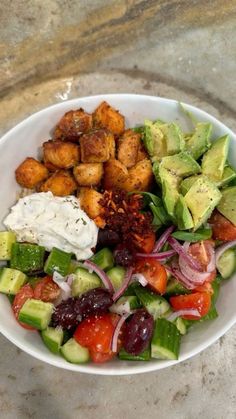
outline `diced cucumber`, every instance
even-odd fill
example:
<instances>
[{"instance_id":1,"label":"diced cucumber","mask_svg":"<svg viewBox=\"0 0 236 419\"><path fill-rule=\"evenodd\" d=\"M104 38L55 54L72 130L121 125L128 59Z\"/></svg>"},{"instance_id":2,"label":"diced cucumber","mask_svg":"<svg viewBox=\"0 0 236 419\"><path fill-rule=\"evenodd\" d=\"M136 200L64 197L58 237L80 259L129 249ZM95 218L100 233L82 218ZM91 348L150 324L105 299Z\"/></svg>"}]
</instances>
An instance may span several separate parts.
<instances>
[{"instance_id":1,"label":"diced cucumber","mask_svg":"<svg viewBox=\"0 0 236 419\"><path fill-rule=\"evenodd\" d=\"M63 276L66 276L69 272L72 254L70 253L65 252L59 249L54 247L50 253L45 264L44 269L45 273L49 275L53 275L54 270Z\"/></svg>"},{"instance_id":2,"label":"diced cucumber","mask_svg":"<svg viewBox=\"0 0 236 419\"><path fill-rule=\"evenodd\" d=\"M7 294L7 297L11 305L12 305L15 297L15 295L11 294Z\"/></svg>"},{"instance_id":3,"label":"diced cucumber","mask_svg":"<svg viewBox=\"0 0 236 419\"><path fill-rule=\"evenodd\" d=\"M19 313L18 319L22 322L27 324L39 330L43 330L47 328L51 320L52 312L53 314L54 305L50 303L39 300L33 299L28 299L24 304L21 309Z\"/></svg>"},{"instance_id":4,"label":"diced cucumber","mask_svg":"<svg viewBox=\"0 0 236 419\"><path fill-rule=\"evenodd\" d=\"M179 317L174 321L176 322L174 322L181 335L185 335L187 333L187 329L184 319L183 319L180 317Z\"/></svg>"},{"instance_id":5,"label":"diced cucumber","mask_svg":"<svg viewBox=\"0 0 236 419\"><path fill-rule=\"evenodd\" d=\"M61 352L64 358L69 362L77 364L82 363L89 361L89 351L87 348L83 347L78 343L76 342L74 338L70 338L61 348Z\"/></svg>"},{"instance_id":6,"label":"diced cucumber","mask_svg":"<svg viewBox=\"0 0 236 419\"><path fill-rule=\"evenodd\" d=\"M107 271L107 274L110 279L115 290L118 290L121 286L125 277L126 269L120 266L116 266Z\"/></svg>"},{"instance_id":7,"label":"diced cucumber","mask_svg":"<svg viewBox=\"0 0 236 419\"><path fill-rule=\"evenodd\" d=\"M110 310L118 314L122 314L125 312L129 312L130 310L134 310L141 307L141 305L137 297L137 296L132 295L134 296L123 296L116 301L116 303L111 306Z\"/></svg>"},{"instance_id":8,"label":"diced cucumber","mask_svg":"<svg viewBox=\"0 0 236 419\"><path fill-rule=\"evenodd\" d=\"M56 354L58 354L60 351L61 346L63 341L64 334L62 329L60 328L47 327L47 329L43 330L41 334L43 341L50 351Z\"/></svg>"},{"instance_id":9,"label":"diced cucumber","mask_svg":"<svg viewBox=\"0 0 236 419\"><path fill-rule=\"evenodd\" d=\"M72 259L70 263L69 270L68 274L74 273L76 269L80 266L80 262L74 259Z\"/></svg>"},{"instance_id":10,"label":"diced cucumber","mask_svg":"<svg viewBox=\"0 0 236 419\"><path fill-rule=\"evenodd\" d=\"M91 273L87 270L83 268L79 267L75 270L74 276L75 274L75 277L72 283L72 288L71 286L72 292L72 296L75 297L79 296L83 293L84 293L91 289L96 288L101 286L101 281L99 277L94 273Z\"/></svg>"},{"instance_id":11,"label":"diced cucumber","mask_svg":"<svg viewBox=\"0 0 236 419\"><path fill-rule=\"evenodd\" d=\"M155 319L162 316L169 310L170 306L168 302L162 296L158 295L151 291L141 286L135 288L135 293L142 304L147 310L154 318Z\"/></svg>"},{"instance_id":12,"label":"diced cucumber","mask_svg":"<svg viewBox=\"0 0 236 419\"><path fill-rule=\"evenodd\" d=\"M17 242L16 241L16 238L15 233L8 231L4 231L0 232L0 260L10 260L11 256L11 251L13 243Z\"/></svg>"},{"instance_id":13,"label":"diced cucumber","mask_svg":"<svg viewBox=\"0 0 236 419\"><path fill-rule=\"evenodd\" d=\"M6 294L11 294L15 295L19 290L25 283L27 279L26 275L18 270L5 267L4 267L1 272L0 277L0 292Z\"/></svg>"},{"instance_id":14,"label":"diced cucumber","mask_svg":"<svg viewBox=\"0 0 236 419\"><path fill-rule=\"evenodd\" d=\"M12 245L11 254L10 267L14 269L18 269L26 273L31 272L37 271L42 269L44 264L44 260L45 248L34 244L20 243L15 243Z\"/></svg>"},{"instance_id":15,"label":"diced cucumber","mask_svg":"<svg viewBox=\"0 0 236 419\"><path fill-rule=\"evenodd\" d=\"M151 349L149 346L148 348L138 355L133 355L126 352L124 348L121 349L118 355L119 359L123 360L134 361L149 361L151 358Z\"/></svg>"},{"instance_id":16,"label":"diced cucumber","mask_svg":"<svg viewBox=\"0 0 236 419\"><path fill-rule=\"evenodd\" d=\"M123 296L131 296L135 295L135 289L139 287L140 287L140 285L138 281L134 281L136 282L131 283L128 287L123 294Z\"/></svg>"},{"instance_id":17,"label":"diced cucumber","mask_svg":"<svg viewBox=\"0 0 236 419\"><path fill-rule=\"evenodd\" d=\"M175 324L163 318L158 318L155 323L154 332L151 344L151 357L159 359L169 359L173 360L178 359L179 353L180 343L180 339L181 335Z\"/></svg>"},{"instance_id":18,"label":"diced cucumber","mask_svg":"<svg viewBox=\"0 0 236 419\"><path fill-rule=\"evenodd\" d=\"M232 248L228 249L221 255L216 264L217 269L220 273L223 278L227 279L232 276L236 269L236 252L235 248Z\"/></svg>"},{"instance_id":19,"label":"diced cucumber","mask_svg":"<svg viewBox=\"0 0 236 419\"><path fill-rule=\"evenodd\" d=\"M184 287L181 283L174 278L171 277L168 281L167 284L166 290L165 297L169 298L171 296L190 293L190 291Z\"/></svg>"},{"instance_id":20,"label":"diced cucumber","mask_svg":"<svg viewBox=\"0 0 236 419\"><path fill-rule=\"evenodd\" d=\"M108 270L112 268L114 265L114 258L112 253L110 249L108 248L104 248L102 249L92 256L90 260L100 267L100 268L104 270Z\"/></svg>"}]
</instances>

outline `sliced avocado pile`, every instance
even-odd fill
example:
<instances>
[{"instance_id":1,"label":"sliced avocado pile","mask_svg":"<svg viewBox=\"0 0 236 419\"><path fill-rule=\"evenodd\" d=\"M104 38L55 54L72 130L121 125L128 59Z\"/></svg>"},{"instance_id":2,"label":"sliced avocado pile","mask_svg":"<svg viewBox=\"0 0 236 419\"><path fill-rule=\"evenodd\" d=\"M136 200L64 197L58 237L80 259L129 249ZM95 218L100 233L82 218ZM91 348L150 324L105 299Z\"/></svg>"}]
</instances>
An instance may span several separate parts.
<instances>
[{"instance_id":1,"label":"sliced avocado pile","mask_svg":"<svg viewBox=\"0 0 236 419\"><path fill-rule=\"evenodd\" d=\"M149 154L153 162L153 171L158 185L161 186L163 202L167 212L175 224L182 230L190 229L197 230L210 216L215 207L234 223L236 224L236 187L228 188L222 191L218 188L226 187L233 179L236 179L236 173L230 166L227 161L229 146L229 136L226 135L212 142L210 140L212 129L212 125L208 123L197 122L193 133L183 133L180 128L176 123L166 123L160 120L153 122L146 119L144 133L144 143ZM233 195L232 204L228 205L229 195ZM227 195L227 189L231 190ZM235 214L233 214L233 208L235 208Z\"/></svg>"}]
</instances>

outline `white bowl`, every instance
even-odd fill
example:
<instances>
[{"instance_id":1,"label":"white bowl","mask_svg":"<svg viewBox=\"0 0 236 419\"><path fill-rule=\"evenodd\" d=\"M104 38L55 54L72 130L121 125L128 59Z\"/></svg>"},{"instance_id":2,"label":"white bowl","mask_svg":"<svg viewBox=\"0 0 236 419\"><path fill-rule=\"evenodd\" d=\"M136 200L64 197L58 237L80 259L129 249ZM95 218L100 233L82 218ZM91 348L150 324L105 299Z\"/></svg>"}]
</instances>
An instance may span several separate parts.
<instances>
[{"instance_id":1,"label":"white bowl","mask_svg":"<svg viewBox=\"0 0 236 419\"><path fill-rule=\"evenodd\" d=\"M1 157L0 172L1 185L0 196L0 221L6 216L10 208L15 202L19 189L15 181L14 172L17 166L28 156L37 157L42 142L50 138L50 133L57 122L66 111L83 107L87 112L92 112L101 101L105 100L120 111L126 117L126 126L131 127L142 124L145 118L154 119L158 118L169 121L177 121L186 132L192 129L191 123L181 111L177 101L162 98L149 96L128 94L107 94L107 95L88 97L76 99L54 105L34 114L9 131L0 141L0 153ZM13 343L28 354L57 367L80 372L105 375L118 375L133 374L157 370L179 363L195 355L213 343L226 332L236 321L235 301L236 297L236 281L232 278L223 284L217 304L219 315L217 319L200 324L182 339L180 355L178 361L158 360L153 360L149 362L129 362L116 360L100 365L90 363L85 365L76 365L68 363L64 359L49 352L42 342L38 333L27 331L19 326L15 320L8 300L5 295L0 295L0 332ZM199 120L211 122L213 126L213 137L215 138L227 133L231 136L230 161L236 168L236 137L231 130L219 121L205 112L190 105L186 105L187 109L191 111Z\"/></svg>"}]
</instances>

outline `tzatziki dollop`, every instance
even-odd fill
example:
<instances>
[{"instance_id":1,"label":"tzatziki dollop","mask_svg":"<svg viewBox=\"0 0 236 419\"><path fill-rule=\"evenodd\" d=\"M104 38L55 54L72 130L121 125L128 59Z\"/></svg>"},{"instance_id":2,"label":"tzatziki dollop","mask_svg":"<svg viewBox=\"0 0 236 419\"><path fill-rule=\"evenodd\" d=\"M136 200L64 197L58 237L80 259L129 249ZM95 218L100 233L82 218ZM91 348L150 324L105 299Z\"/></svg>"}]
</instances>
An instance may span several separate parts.
<instances>
[{"instance_id":1,"label":"tzatziki dollop","mask_svg":"<svg viewBox=\"0 0 236 419\"><path fill-rule=\"evenodd\" d=\"M98 229L96 225L80 207L79 199L74 196L60 197L53 196L51 192L30 194L22 198L12 207L9 215L5 218L4 223L9 230L14 231L19 242L24 242L35 243L45 247L49 252L54 246L66 252L73 252L78 260L82 260L87 259L93 255L92 249L96 246L97 241Z\"/></svg>"}]
</instances>

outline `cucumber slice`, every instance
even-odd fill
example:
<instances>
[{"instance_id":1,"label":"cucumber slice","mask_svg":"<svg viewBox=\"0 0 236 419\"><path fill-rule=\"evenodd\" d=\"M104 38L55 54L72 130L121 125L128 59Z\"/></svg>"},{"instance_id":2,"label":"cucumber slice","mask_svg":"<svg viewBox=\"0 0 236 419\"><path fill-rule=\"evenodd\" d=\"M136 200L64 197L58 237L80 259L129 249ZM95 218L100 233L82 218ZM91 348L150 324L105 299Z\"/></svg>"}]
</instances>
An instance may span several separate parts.
<instances>
[{"instance_id":1,"label":"cucumber slice","mask_svg":"<svg viewBox=\"0 0 236 419\"><path fill-rule=\"evenodd\" d=\"M34 244L18 243L14 243L12 246L11 254L10 267L14 269L18 269L26 273L35 271L42 270L44 264L44 260L45 248Z\"/></svg>"},{"instance_id":2,"label":"cucumber slice","mask_svg":"<svg viewBox=\"0 0 236 419\"><path fill-rule=\"evenodd\" d=\"M79 267L75 270L75 277L72 284L72 296L75 297L80 296L81 294L86 292L91 289L96 288L101 286L101 281L99 277L94 273L89 273L86 269Z\"/></svg>"},{"instance_id":3,"label":"cucumber slice","mask_svg":"<svg viewBox=\"0 0 236 419\"><path fill-rule=\"evenodd\" d=\"M134 310L141 307L141 305L137 297L137 296L132 295L134 296L123 296L117 300L117 302L111 306L110 310L118 314L122 314L127 311L128 313L130 310Z\"/></svg>"},{"instance_id":4,"label":"cucumber slice","mask_svg":"<svg viewBox=\"0 0 236 419\"><path fill-rule=\"evenodd\" d=\"M180 317L179 317L174 321L176 322L174 322L181 335L185 335L187 333L187 329L184 319L183 319Z\"/></svg>"},{"instance_id":5,"label":"cucumber slice","mask_svg":"<svg viewBox=\"0 0 236 419\"><path fill-rule=\"evenodd\" d=\"M19 313L18 319L22 322L27 324L39 330L43 330L47 328L51 320L52 313L53 313L54 306L53 304L34 299L28 299L24 304L21 309Z\"/></svg>"},{"instance_id":6,"label":"cucumber slice","mask_svg":"<svg viewBox=\"0 0 236 419\"><path fill-rule=\"evenodd\" d=\"M133 355L126 352L124 348L121 349L118 355L119 359L123 360L134 361L149 361L151 358L151 349L149 346L148 348L138 355Z\"/></svg>"},{"instance_id":7,"label":"cucumber slice","mask_svg":"<svg viewBox=\"0 0 236 419\"><path fill-rule=\"evenodd\" d=\"M159 359L168 359L173 360L178 359L179 354L180 342L181 335L175 324L163 318L156 319L155 325L154 332L151 344L151 357Z\"/></svg>"},{"instance_id":8,"label":"cucumber slice","mask_svg":"<svg viewBox=\"0 0 236 419\"><path fill-rule=\"evenodd\" d=\"M10 260L11 256L11 251L13 243L17 242L16 241L16 237L14 233L9 231L4 231L0 232L0 260Z\"/></svg>"},{"instance_id":9,"label":"cucumber slice","mask_svg":"<svg viewBox=\"0 0 236 419\"><path fill-rule=\"evenodd\" d=\"M123 294L123 296L131 296L135 295L135 289L140 287L140 285L138 281L134 281L136 282L131 283L128 287Z\"/></svg>"},{"instance_id":10,"label":"cucumber slice","mask_svg":"<svg viewBox=\"0 0 236 419\"><path fill-rule=\"evenodd\" d=\"M13 269L4 267L1 272L0 275L0 292L6 294L11 294L15 295L19 290L25 283L27 279L26 275L18 270Z\"/></svg>"},{"instance_id":11,"label":"cucumber slice","mask_svg":"<svg viewBox=\"0 0 236 419\"><path fill-rule=\"evenodd\" d=\"M47 327L47 329L43 330L41 334L42 338L44 343L52 353L58 354L60 351L61 346L63 341L64 335L63 330L60 328Z\"/></svg>"},{"instance_id":12,"label":"cucumber slice","mask_svg":"<svg viewBox=\"0 0 236 419\"><path fill-rule=\"evenodd\" d=\"M142 304L147 310L154 318L155 319L162 316L169 310L170 306L168 302L162 296L158 295L151 291L141 286L135 288L135 293Z\"/></svg>"},{"instance_id":13,"label":"cucumber slice","mask_svg":"<svg viewBox=\"0 0 236 419\"><path fill-rule=\"evenodd\" d=\"M124 268L120 266L117 266L107 271L107 274L110 279L115 290L118 290L121 286L123 282L125 275L126 271L125 268Z\"/></svg>"},{"instance_id":14,"label":"cucumber slice","mask_svg":"<svg viewBox=\"0 0 236 419\"><path fill-rule=\"evenodd\" d=\"M69 362L77 364L82 363L89 361L89 352L87 348L83 347L78 343L76 342L74 338L71 338L63 345L61 349L61 353L65 359Z\"/></svg>"},{"instance_id":15,"label":"cucumber slice","mask_svg":"<svg viewBox=\"0 0 236 419\"><path fill-rule=\"evenodd\" d=\"M110 249L108 248L103 248L94 255L92 256L90 260L100 267L100 268L104 270L108 270L112 268L114 265L114 258L112 253Z\"/></svg>"},{"instance_id":16,"label":"cucumber slice","mask_svg":"<svg viewBox=\"0 0 236 419\"><path fill-rule=\"evenodd\" d=\"M169 298L170 297L175 295L188 294L191 292L187 289L174 278L171 277L168 281L166 289L165 297Z\"/></svg>"},{"instance_id":17,"label":"cucumber slice","mask_svg":"<svg viewBox=\"0 0 236 419\"><path fill-rule=\"evenodd\" d=\"M49 275L53 275L53 272L56 271L62 275L62 276L66 276L69 272L72 254L63 251L54 247L50 253L44 267L44 271Z\"/></svg>"},{"instance_id":18,"label":"cucumber slice","mask_svg":"<svg viewBox=\"0 0 236 419\"><path fill-rule=\"evenodd\" d=\"M222 277L222 278L227 279L232 276L236 269L236 253L235 248L231 248L229 249L228 249L221 255L216 264L217 269L220 273Z\"/></svg>"}]
</instances>

